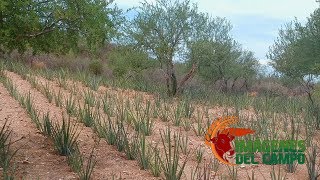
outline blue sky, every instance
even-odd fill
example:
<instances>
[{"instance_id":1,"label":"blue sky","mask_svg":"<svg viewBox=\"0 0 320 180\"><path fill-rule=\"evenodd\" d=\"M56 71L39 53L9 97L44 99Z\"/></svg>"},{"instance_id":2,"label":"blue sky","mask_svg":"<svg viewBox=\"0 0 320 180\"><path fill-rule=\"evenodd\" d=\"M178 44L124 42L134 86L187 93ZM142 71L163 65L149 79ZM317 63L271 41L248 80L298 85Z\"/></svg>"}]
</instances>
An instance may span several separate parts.
<instances>
[{"instance_id":1,"label":"blue sky","mask_svg":"<svg viewBox=\"0 0 320 180\"><path fill-rule=\"evenodd\" d=\"M233 26L231 33L236 40L242 44L244 48L253 51L255 55L260 61L261 64L267 64L268 60L265 55L268 51L268 47L273 44L274 41L277 37L278 29L286 23L292 21L296 17L301 22L306 22L306 18L320 5L314 0L191 0L192 2L197 3L200 11L209 13L210 15L215 16L225 17L230 21ZM140 0L115 0L115 3L121 8L125 10L128 8L139 5ZM149 2L153 2L156 0L146 0Z\"/></svg>"}]
</instances>

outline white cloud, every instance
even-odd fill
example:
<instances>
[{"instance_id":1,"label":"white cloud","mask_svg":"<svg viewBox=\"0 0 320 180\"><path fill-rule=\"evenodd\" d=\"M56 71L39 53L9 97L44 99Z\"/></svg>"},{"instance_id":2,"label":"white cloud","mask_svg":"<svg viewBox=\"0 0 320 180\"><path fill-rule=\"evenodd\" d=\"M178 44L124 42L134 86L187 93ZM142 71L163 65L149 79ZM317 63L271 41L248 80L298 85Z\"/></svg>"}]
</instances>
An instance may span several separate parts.
<instances>
[{"instance_id":1,"label":"white cloud","mask_svg":"<svg viewBox=\"0 0 320 180\"><path fill-rule=\"evenodd\" d=\"M260 59L260 63L265 65L270 61L265 58L268 48L271 45L278 35L278 29L284 24L292 20L297 17L299 21L304 22L319 5L315 0L191 0L192 2L197 3L200 11L202 12L206 12L213 16L218 16L225 17L230 20L233 27L232 33L234 38L244 45L243 47L254 52L256 56ZM115 0L119 7L125 9L139 5L140 0ZM157 0L147 0L147 2L154 2Z\"/></svg>"},{"instance_id":2,"label":"white cloud","mask_svg":"<svg viewBox=\"0 0 320 180\"><path fill-rule=\"evenodd\" d=\"M130 8L135 6L139 6L140 2L144 2L144 0L139 1L141 0L115 0L115 3L119 5L121 7ZM157 1L155 0L145 0L149 3L151 3Z\"/></svg>"},{"instance_id":3,"label":"white cloud","mask_svg":"<svg viewBox=\"0 0 320 180\"><path fill-rule=\"evenodd\" d=\"M304 20L320 5L314 0L190 0L194 3L197 3L200 11L209 13L215 16L221 16L229 18L237 16L251 16L253 15L278 19L289 21L296 17L300 20ZM123 8L128 8L138 6L140 2L143 2L144 0L114 0L118 5ZM157 0L146 0L148 2L154 2Z\"/></svg>"},{"instance_id":4,"label":"white cloud","mask_svg":"<svg viewBox=\"0 0 320 180\"><path fill-rule=\"evenodd\" d=\"M268 59L262 59L258 61L260 62L259 63L262 65L270 65L267 63L272 62Z\"/></svg>"},{"instance_id":5,"label":"white cloud","mask_svg":"<svg viewBox=\"0 0 320 180\"><path fill-rule=\"evenodd\" d=\"M246 48L254 52L259 59L264 59L269 47L271 45L278 35L278 30L281 26L297 17L300 22L306 22L306 18L320 5L314 0L193 0L191 1L197 3L200 11L209 13L213 16L220 16L225 17L230 20L233 27L232 33L235 39L239 41ZM267 64L268 60L261 60L262 64Z\"/></svg>"},{"instance_id":6,"label":"white cloud","mask_svg":"<svg viewBox=\"0 0 320 180\"><path fill-rule=\"evenodd\" d=\"M213 15L229 17L233 16L242 15L255 15L259 16L270 17L278 19L287 19L291 20L293 17L297 17L299 19L303 19L308 16L319 6L315 0L200 0L194 0L192 1L198 3L200 10L207 12Z\"/></svg>"}]
</instances>

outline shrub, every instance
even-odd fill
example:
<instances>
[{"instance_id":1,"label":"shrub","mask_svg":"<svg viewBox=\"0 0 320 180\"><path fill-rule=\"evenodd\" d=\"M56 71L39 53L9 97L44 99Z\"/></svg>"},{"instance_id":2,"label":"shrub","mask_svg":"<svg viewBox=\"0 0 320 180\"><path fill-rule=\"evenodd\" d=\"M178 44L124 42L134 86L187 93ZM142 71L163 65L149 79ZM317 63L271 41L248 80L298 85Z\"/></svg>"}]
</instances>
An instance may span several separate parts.
<instances>
[{"instance_id":1,"label":"shrub","mask_svg":"<svg viewBox=\"0 0 320 180\"><path fill-rule=\"evenodd\" d=\"M90 62L89 67L88 67L90 72L96 75L101 75L103 71L103 65L101 61L97 60L92 60L94 61Z\"/></svg>"},{"instance_id":2,"label":"shrub","mask_svg":"<svg viewBox=\"0 0 320 180\"><path fill-rule=\"evenodd\" d=\"M258 94L263 94L273 96L280 96L287 95L288 93L288 88L285 87L281 84L277 82L273 81L265 81L258 83L254 84L252 88L251 87L251 91L258 92Z\"/></svg>"},{"instance_id":3,"label":"shrub","mask_svg":"<svg viewBox=\"0 0 320 180\"><path fill-rule=\"evenodd\" d=\"M137 49L135 49L132 47L118 47L110 53L108 64L109 64L113 72L113 75L117 77L121 77L130 76L130 74L128 73L135 74L141 74L142 71L148 68L153 66L155 62L150 59L149 58L147 53Z\"/></svg>"}]
</instances>

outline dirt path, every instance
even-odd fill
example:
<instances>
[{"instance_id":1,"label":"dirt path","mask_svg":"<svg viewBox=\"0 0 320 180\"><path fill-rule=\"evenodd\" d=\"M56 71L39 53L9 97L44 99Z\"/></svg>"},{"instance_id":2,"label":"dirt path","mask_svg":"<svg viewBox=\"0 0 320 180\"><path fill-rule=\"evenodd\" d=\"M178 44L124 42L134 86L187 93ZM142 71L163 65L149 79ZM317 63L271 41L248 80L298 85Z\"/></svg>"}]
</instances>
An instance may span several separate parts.
<instances>
[{"instance_id":1,"label":"dirt path","mask_svg":"<svg viewBox=\"0 0 320 180\"><path fill-rule=\"evenodd\" d=\"M93 174L93 179L105 179L112 178L112 176L119 177L120 173L122 178L129 179L156 179L147 171L140 170L140 169L136 161L131 161L126 159L124 154L120 153L112 146L107 145L106 141L101 141L97 148L95 152L98 161L95 167ZM31 87L31 85L28 81L24 80L18 75L12 72L7 72L7 76L11 79L17 88L18 92L22 94L27 94L30 92L35 107L35 109L42 113L50 112L51 119L60 122L62 121L62 113L67 114L64 109L57 107L52 103L49 103L46 97L42 93ZM93 133L91 129L83 126L80 122L79 125L81 130L79 138L80 151L85 154L89 154L91 150L95 143L97 136ZM78 120L73 120L76 122Z\"/></svg>"},{"instance_id":2,"label":"dirt path","mask_svg":"<svg viewBox=\"0 0 320 180\"><path fill-rule=\"evenodd\" d=\"M66 162L64 157L57 155L54 150L52 145L48 143L46 138L40 134L38 132L35 126L32 121L28 116L26 111L21 107L17 101L13 99L3 85L0 82L0 127L2 127L5 121L5 118L8 118L9 126L12 131L12 141L22 138L23 139L13 144L13 150L20 148L14 160L17 164L17 179L41 179L45 180L72 179L76 179L77 176L71 171Z\"/></svg>"}]
</instances>

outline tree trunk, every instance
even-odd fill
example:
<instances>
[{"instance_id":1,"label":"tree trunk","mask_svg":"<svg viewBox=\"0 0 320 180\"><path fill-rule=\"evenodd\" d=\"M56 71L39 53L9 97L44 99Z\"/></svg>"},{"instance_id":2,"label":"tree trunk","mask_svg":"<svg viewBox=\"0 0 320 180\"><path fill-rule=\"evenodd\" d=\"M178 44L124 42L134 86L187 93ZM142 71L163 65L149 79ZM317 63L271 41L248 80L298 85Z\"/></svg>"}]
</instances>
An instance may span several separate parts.
<instances>
[{"instance_id":1,"label":"tree trunk","mask_svg":"<svg viewBox=\"0 0 320 180\"><path fill-rule=\"evenodd\" d=\"M178 94L182 93L183 90L185 85L188 81L192 79L195 74L197 66L196 64L193 64L191 69L190 70L184 77L180 82L178 87L177 92Z\"/></svg>"},{"instance_id":2,"label":"tree trunk","mask_svg":"<svg viewBox=\"0 0 320 180\"><path fill-rule=\"evenodd\" d=\"M247 82L247 79L245 79L241 87L240 88L241 91L243 87L245 87L245 91L248 91L249 90Z\"/></svg>"},{"instance_id":3,"label":"tree trunk","mask_svg":"<svg viewBox=\"0 0 320 180\"><path fill-rule=\"evenodd\" d=\"M167 76L166 80L167 90L168 96L175 96L177 91L177 81L173 65L173 62L171 61L170 60L167 64L167 70L166 72Z\"/></svg>"},{"instance_id":4,"label":"tree trunk","mask_svg":"<svg viewBox=\"0 0 320 180\"><path fill-rule=\"evenodd\" d=\"M172 71L171 75L171 79L172 89L171 91L173 97L174 96L177 94L177 81L176 76L174 72L175 71Z\"/></svg>"},{"instance_id":5,"label":"tree trunk","mask_svg":"<svg viewBox=\"0 0 320 180\"><path fill-rule=\"evenodd\" d=\"M314 99L312 95L313 91L314 91L314 87L310 81L304 82L305 81L301 78L302 79L300 83L303 85L306 90L305 91L307 94L308 98L310 105L309 103L311 114L314 116L315 120L315 125L317 130L319 130L320 128L320 118L319 107L317 103Z\"/></svg>"},{"instance_id":6,"label":"tree trunk","mask_svg":"<svg viewBox=\"0 0 320 180\"><path fill-rule=\"evenodd\" d=\"M237 77L233 80L231 88L232 93L233 92L235 92L234 88L235 84L238 79L238 77Z\"/></svg>"},{"instance_id":7,"label":"tree trunk","mask_svg":"<svg viewBox=\"0 0 320 180\"><path fill-rule=\"evenodd\" d=\"M224 78L222 79L223 83L222 91L225 93L229 92L228 91L228 82L227 84L228 80Z\"/></svg>"},{"instance_id":8,"label":"tree trunk","mask_svg":"<svg viewBox=\"0 0 320 180\"><path fill-rule=\"evenodd\" d=\"M171 92L170 83L170 78L168 70L167 69L166 76L166 81L167 93L170 97Z\"/></svg>"},{"instance_id":9,"label":"tree trunk","mask_svg":"<svg viewBox=\"0 0 320 180\"><path fill-rule=\"evenodd\" d=\"M172 58L168 58L165 62L164 60L166 67L166 82L167 92L168 96L176 96L177 94L182 92L182 90L186 83L188 81L194 76L196 69L196 64L194 64L188 74L187 73L181 81L180 82L178 86L177 78L175 73L174 66ZM171 57L173 57L172 55Z\"/></svg>"}]
</instances>

